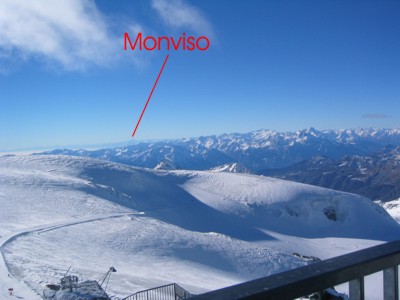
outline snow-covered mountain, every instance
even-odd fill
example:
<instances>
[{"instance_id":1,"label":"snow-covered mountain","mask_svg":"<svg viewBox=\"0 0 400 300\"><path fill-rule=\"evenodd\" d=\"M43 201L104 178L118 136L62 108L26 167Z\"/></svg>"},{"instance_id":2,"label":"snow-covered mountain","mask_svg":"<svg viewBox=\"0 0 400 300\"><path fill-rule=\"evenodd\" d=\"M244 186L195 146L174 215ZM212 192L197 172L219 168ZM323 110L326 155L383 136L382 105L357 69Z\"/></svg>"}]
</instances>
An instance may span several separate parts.
<instances>
[{"instance_id":1,"label":"snow-covered mountain","mask_svg":"<svg viewBox=\"0 0 400 300\"><path fill-rule=\"evenodd\" d=\"M378 200L389 201L400 197L400 146L386 146L382 150L370 155L361 156L357 155L346 156L337 160L317 155L312 158L282 169L274 169L264 170L258 173L265 175L329 188L359 194L374 200Z\"/></svg>"},{"instance_id":2,"label":"snow-covered mountain","mask_svg":"<svg viewBox=\"0 0 400 300\"><path fill-rule=\"evenodd\" d=\"M167 159L163 159L155 168L157 170L174 170L181 169L171 161Z\"/></svg>"},{"instance_id":3,"label":"snow-covered mountain","mask_svg":"<svg viewBox=\"0 0 400 300\"><path fill-rule=\"evenodd\" d=\"M226 164L212 168L208 171L215 172L221 172L240 173L246 173L248 174L252 173L251 170L242 164L238 163L232 163L230 164Z\"/></svg>"},{"instance_id":4,"label":"snow-covered mountain","mask_svg":"<svg viewBox=\"0 0 400 300\"><path fill-rule=\"evenodd\" d=\"M116 297L125 296L136 291L173 282L178 283L194 294L297 267L308 263L292 252L323 259L399 238L400 228L384 209L363 197L287 181L255 175L196 171L162 171L137 168L95 159L52 155L48 156L14 156L0 157L0 293L5 299L8 286L13 286L17 296L32 300L40 298L29 290L40 293L46 283L55 283L72 264L71 272L85 279L98 279L113 265L118 271L111 278L107 291Z\"/></svg>"},{"instance_id":5,"label":"snow-covered mountain","mask_svg":"<svg viewBox=\"0 0 400 300\"><path fill-rule=\"evenodd\" d=\"M47 154L84 156L103 159L135 166L153 168L166 158L183 169L196 170L205 170L222 165L236 162L245 165L254 172L269 168L279 168L289 166L317 155L338 159L346 155L364 155L372 153L389 144L400 145L400 129L353 129L320 131L312 128L291 132L279 132L272 130L260 130L243 134L235 133L186 139L168 140L152 143L147 143L110 149L104 149L93 151L60 149L43 153Z\"/></svg>"}]
</instances>

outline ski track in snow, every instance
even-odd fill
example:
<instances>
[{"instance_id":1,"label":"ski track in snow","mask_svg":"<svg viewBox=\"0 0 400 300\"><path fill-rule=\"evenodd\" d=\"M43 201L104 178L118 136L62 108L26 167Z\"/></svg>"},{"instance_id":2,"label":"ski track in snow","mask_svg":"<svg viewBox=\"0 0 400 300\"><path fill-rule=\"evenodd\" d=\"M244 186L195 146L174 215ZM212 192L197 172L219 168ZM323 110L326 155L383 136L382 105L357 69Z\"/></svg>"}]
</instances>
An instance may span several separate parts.
<instances>
[{"instance_id":1,"label":"ski track in snow","mask_svg":"<svg viewBox=\"0 0 400 300\"><path fill-rule=\"evenodd\" d=\"M6 246L10 243L14 241L18 238L24 236L34 233L42 233L51 231L75 225L108 219L117 218L133 215L135 213L124 213L120 214L114 214L106 216L101 216L78 219L73 221L67 222L59 222L52 224L44 226L36 226L31 228L27 228L18 232L13 233L5 236L0 236L0 249L1 259L0 263L1 269L0 279L8 278L7 282L8 284L6 289L3 287L0 289L3 291L2 296L5 297L10 296L3 292L8 289L8 287L16 287L14 294L17 295L22 291L23 296L19 296L19 298L26 299L42 299L36 294L32 294L32 290L30 288L25 282L22 284L10 271L9 265L5 259L3 251ZM24 286L23 285L27 285L28 289ZM0 281L1 286L1 280Z\"/></svg>"}]
</instances>

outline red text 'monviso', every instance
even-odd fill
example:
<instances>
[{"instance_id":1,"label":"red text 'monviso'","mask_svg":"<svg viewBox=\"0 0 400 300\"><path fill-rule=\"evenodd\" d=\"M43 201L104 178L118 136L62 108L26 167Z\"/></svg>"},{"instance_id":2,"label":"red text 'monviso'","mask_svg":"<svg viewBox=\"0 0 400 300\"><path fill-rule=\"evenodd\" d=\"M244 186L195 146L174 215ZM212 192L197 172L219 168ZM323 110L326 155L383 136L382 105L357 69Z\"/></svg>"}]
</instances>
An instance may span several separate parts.
<instances>
[{"instance_id":1,"label":"red text 'monviso'","mask_svg":"<svg viewBox=\"0 0 400 300\"><path fill-rule=\"evenodd\" d=\"M198 50L203 51L207 50L210 46L210 40L205 36L193 37L195 36L186 36L186 33L183 33L177 40L173 37L161 36L157 37L149 36L143 37L141 32L137 34L133 44L128 33L124 33L124 50L128 50L128 44L132 51L137 49L140 50L146 50L150 51L157 50L172 50L179 51L177 50L191 51Z\"/></svg>"}]
</instances>

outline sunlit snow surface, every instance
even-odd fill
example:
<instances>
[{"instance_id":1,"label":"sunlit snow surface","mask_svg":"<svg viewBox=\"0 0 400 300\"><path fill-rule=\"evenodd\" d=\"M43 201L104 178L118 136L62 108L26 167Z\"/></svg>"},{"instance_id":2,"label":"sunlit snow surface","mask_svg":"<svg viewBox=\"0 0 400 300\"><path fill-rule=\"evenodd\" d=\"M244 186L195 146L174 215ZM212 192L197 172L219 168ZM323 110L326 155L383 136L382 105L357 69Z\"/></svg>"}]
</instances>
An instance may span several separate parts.
<instances>
[{"instance_id":1,"label":"sunlit snow surface","mask_svg":"<svg viewBox=\"0 0 400 300\"><path fill-rule=\"evenodd\" d=\"M375 201L375 203L376 203L384 208L396 221L400 223L400 198L391 201L385 202L379 201Z\"/></svg>"},{"instance_id":2,"label":"sunlit snow surface","mask_svg":"<svg viewBox=\"0 0 400 300\"><path fill-rule=\"evenodd\" d=\"M14 287L16 295L24 299L36 299L31 290L41 294L45 284L58 282L70 265L72 273L83 279L99 279L112 265L119 271L112 275L107 291L114 297L122 297L143 289L176 282L195 294L301 266L306 263L290 254L294 252L323 259L339 255L400 237L400 227L382 208L362 197L280 180L252 175L187 171L158 171L131 167L93 159L59 156L8 156L0 158L0 243L4 261L0 259L0 297L6 298L8 287Z\"/></svg>"}]
</instances>

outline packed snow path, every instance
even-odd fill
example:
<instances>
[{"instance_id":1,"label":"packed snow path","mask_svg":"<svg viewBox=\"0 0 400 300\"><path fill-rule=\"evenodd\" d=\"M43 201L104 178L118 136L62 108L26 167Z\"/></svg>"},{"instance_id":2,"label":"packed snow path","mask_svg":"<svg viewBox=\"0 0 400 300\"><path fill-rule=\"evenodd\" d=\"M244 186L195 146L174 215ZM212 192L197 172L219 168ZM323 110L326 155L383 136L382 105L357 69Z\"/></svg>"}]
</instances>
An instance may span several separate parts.
<instances>
[{"instance_id":1,"label":"packed snow path","mask_svg":"<svg viewBox=\"0 0 400 300\"><path fill-rule=\"evenodd\" d=\"M19 231L11 233L5 236L0 236L0 289L1 289L0 293L1 299L11 297L8 289L13 287L13 296L17 297L20 299L30 299L34 300L38 299L42 299L42 297L33 291L27 284L10 272L7 262L4 258L3 251L7 244L15 240L19 237L35 233L39 234L45 232L51 231L70 226L90 222L121 217L133 215L133 213L123 213L121 214L114 214L102 216L82 218L68 222L58 222L44 226L36 226L31 228L27 228Z\"/></svg>"}]
</instances>

